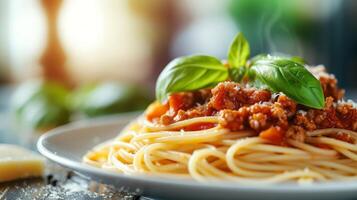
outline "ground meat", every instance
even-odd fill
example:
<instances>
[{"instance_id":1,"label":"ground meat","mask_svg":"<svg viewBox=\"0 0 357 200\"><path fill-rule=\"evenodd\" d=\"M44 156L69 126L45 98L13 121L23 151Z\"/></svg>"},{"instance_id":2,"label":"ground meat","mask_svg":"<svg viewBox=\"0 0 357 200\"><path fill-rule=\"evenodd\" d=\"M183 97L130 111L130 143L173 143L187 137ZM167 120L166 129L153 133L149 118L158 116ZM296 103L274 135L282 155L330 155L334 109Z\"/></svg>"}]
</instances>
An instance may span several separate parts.
<instances>
[{"instance_id":1,"label":"ground meat","mask_svg":"<svg viewBox=\"0 0 357 200\"><path fill-rule=\"evenodd\" d=\"M284 129L288 128L288 118L285 111L281 107L280 103L270 103L266 102L264 103L256 103L250 106L245 106L241 107L238 111L226 109L220 112L222 119L221 126L228 128L235 131L244 129L245 128L252 129L257 131L261 131L266 129L273 125L277 125Z\"/></svg>"},{"instance_id":2,"label":"ground meat","mask_svg":"<svg viewBox=\"0 0 357 200\"><path fill-rule=\"evenodd\" d=\"M272 115L272 117L276 119L274 122L282 128L285 129L287 129L288 125L288 119L287 112L281 107L280 103L275 102L271 109Z\"/></svg>"},{"instance_id":3,"label":"ground meat","mask_svg":"<svg viewBox=\"0 0 357 200\"><path fill-rule=\"evenodd\" d=\"M357 130L357 109L353 107L353 105L349 103L337 103L336 111L336 115L339 120L340 120L343 127L344 128L353 130Z\"/></svg>"},{"instance_id":4,"label":"ground meat","mask_svg":"<svg viewBox=\"0 0 357 200\"><path fill-rule=\"evenodd\" d=\"M179 121L192 118L206 116L219 116L220 120L219 125L232 131L247 130L253 130L258 134L274 127L278 127L283 137L303 142L306 136L306 132L324 128L342 128L357 131L357 109L350 103L345 103L340 100L343 96L344 91L337 87L337 82L335 78L326 74L322 74L319 78L326 98L324 109L312 109L305 106L299 105L294 101L283 94L279 93L272 95L269 91L252 88L233 82L223 82L219 84L211 90L202 90L195 92L189 92L177 93L170 96L168 102L170 109L164 114L160 118L157 122L166 125ZM346 134L336 133L332 137L352 143L354 143L353 139Z\"/></svg>"},{"instance_id":5,"label":"ground meat","mask_svg":"<svg viewBox=\"0 0 357 200\"><path fill-rule=\"evenodd\" d=\"M249 112L252 114L261 113L269 115L271 115L271 106L274 105L270 102L265 102L263 103L256 103L248 107Z\"/></svg>"},{"instance_id":6,"label":"ground meat","mask_svg":"<svg viewBox=\"0 0 357 200\"><path fill-rule=\"evenodd\" d=\"M204 89L199 91L191 92L186 92L176 93L170 96L168 100L169 107L170 107L169 111L160 117L159 123L165 125L170 124L174 122L196 117L205 116L209 116L213 114L212 109L207 109L206 101L210 100L211 94L210 89Z\"/></svg>"},{"instance_id":7,"label":"ground meat","mask_svg":"<svg viewBox=\"0 0 357 200\"><path fill-rule=\"evenodd\" d=\"M318 128L330 128L334 127L339 128L343 128L343 127L340 120L338 119L336 115L336 111L333 105L333 99L332 97L328 97L325 101L325 105L324 109L320 110L310 109L308 112L308 117L314 121Z\"/></svg>"},{"instance_id":8,"label":"ground meat","mask_svg":"<svg viewBox=\"0 0 357 200\"><path fill-rule=\"evenodd\" d=\"M220 125L225 128L229 129L233 131L237 131L245 129L245 127L244 123L248 115L249 114L247 109L245 107L238 110L238 111L226 109L227 110L222 110L220 113L222 120L220 120Z\"/></svg>"},{"instance_id":9,"label":"ground meat","mask_svg":"<svg viewBox=\"0 0 357 200\"><path fill-rule=\"evenodd\" d=\"M289 127L285 134L285 136L286 138L295 140L300 142L304 142L306 137L306 133L305 129L300 126L293 125Z\"/></svg>"},{"instance_id":10,"label":"ground meat","mask_svg":"<svg viewBox=\"0 0 357 200\"><path fill-rule=\"evenodd\" d=\"M254 129L255 130L260 130L268 128L268 116L265 114L259 113L258 113L251 115L249 118L249 123L250 127Z\"/></svg>"},{"instance_id":11,"label":"ground meat","mask_svg":"<svg viewBox=\"0 0 357 200\"><path fill-rule=\"evenodd\" d=\"M324 109L320 110L312 109L308 111L308 117L313 120L317 127L318 128L340 128L353 129L353 125L357 120L357 110L355 109L350 105L350 106L342 104L335 107L333 101L332 97L327 97L325 103L326 101Z\"/></svg>"},{"instance_id":12,"label":"ground meat","mask_svg":"<svg viewBox=\"0 0 357 200\"><path fill-rule=\"evenodd\" d=\"M174 122L180 121L192 118L206 116L211 116L215 114L217 112L216 111L210 108L208 108L206 104L204 105L199 105L191 109L187 109L187 110L180 109L176 112L171 111L165 114L160 117L160 123L164 125L166 125L170 124Z\"/></svg>"},{"instance_id":13,"label":"ground meat","mask_svg":"<svg viewBox=\"0 0 357 200\"><path fill-rule=\"evenodd\" d=\"M177 114L174 118L174 121L179 121L191 118L206 116L210 116L214 114L216 112L212 109L207 107L207 105L200 105L194 108L195 109L190 109L186 111L182 110L179 110Z\"/></svg>"},{"instance_id":14,"label":"ground meat","mask_svg":"<svg viewBox=\"0 0 357 200\"><path fill-rule=\"evenodd\" d=\"M168 125L174 122L173 117L171 115L165 114L161 116L159 121L160 123L160 124L164 125Z\"/></svg>"},{"instance_id":15,"label":"ground meat","mask_svg":"<svg viewBox=\"0 0 357 200\"><path fill-rule=\"evenodd\" d=\"M206 90L201 90L193 92L186 92L176 93L172 95L170 95L169 100L170 109L175 113L180 110L187 110L196 106L204 104L210 98L211 94L209 90L205 89Z\"/></svg>"},{"instance_id":16,"label":"ground meat","mask_svg":"<svg viewBox=\"0 0 357 200\"><path fill-rule=\"evenodd\" d=\"M297 108L297 104L291 99L284 95L279 95L278 99L277 100L278 104L279 103L286 113L288 117L292 117L296 112Z\"/></svg>"},{"instance_id":17,"label":"ground meat","mask_svg":"<svg viewBox=\"0 0 357 200\"><path fill-rule=\"evenodd\" d=\"M250 105L259 102L269 101L271 98L271 93L266 90L259 90L252 88L243 88L240 84L233 82L222 82L212 89L212 97L209 102L208 105L213 108L217 110L229 109L233 110L237 110L241 107L245 105Z\"/></svg>"},{"instance_id":18,"label":"ground meat","mask_svg":"<svg viewBox=\"0 0 357 200\"><path fill-rule=\"evenodd\" d=\"M341 133L340 132L336 133L328 136L339 140L340 140L353 144L355 143L355 139L350 135L345 133Z\"/></svg>"},{"instance_id":19,"label":"ground meat","mask_svg":"<svg viewBox=\"0 0 357 200\"><path fill-rule=\"evenodd\" d=\"M313 109L309 109L305 115L299 113L294 116L293 124L301 126L307 130L311 131L312 130L324 128L342 128L352 130L357 130L356 124L357 120L357 109L353 108L352 104L339 102L334 104L332 97L327 97L325 103L325 107L321 110Z\"/></svg>"},{"instance_id":20,"label":"ground meat","mask_svg":"<svg viewBox=\"0 0 357 200\"><path fill-rule=\"evenodd\" d=\"M337 87L337 80L333 75L329 75L327 76L320 76L319 79L322 86L325 97L331 97L336 101L342 99L344 95L344 90Z\"/></svg>"},{"instance_id":21,"label":"ground meat","mask_svg":"<svg viewBox=\"0 0 357 200\"><path fill-rule=\"evenodd\" d=\"M337 80L334 75L330 74L327 73L325 67L321 65L318 66L312 67L307 67L308 70L320 81L325 97L330 97L330 96L336 101L342 99L344 95L344 90L337 87Z\"/></svg>"},{"instance_id":22,"label":"ground meat","mask_svg":"<svg viewBox=\"0 0 357 200\"><path fill-rule=\"evenodd\" d=\"M307 130L311 131L316 129L316 125L313 120L307 117L305 113L304 114L302 113L297 113L294 118L293 122L294 124L302 127Z\"/></svg>"}]
</instances>

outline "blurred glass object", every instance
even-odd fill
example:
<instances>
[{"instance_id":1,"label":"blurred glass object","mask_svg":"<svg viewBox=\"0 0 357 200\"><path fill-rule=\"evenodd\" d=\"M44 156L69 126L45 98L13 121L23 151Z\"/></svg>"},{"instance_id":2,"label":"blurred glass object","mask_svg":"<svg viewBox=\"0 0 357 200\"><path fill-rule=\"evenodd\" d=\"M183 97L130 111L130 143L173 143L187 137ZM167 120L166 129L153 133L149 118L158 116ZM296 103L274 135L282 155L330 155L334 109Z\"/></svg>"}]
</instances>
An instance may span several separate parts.
<instances>
[{"instance_id":1,"label":"blurred glass object","mask_svg":"<svg viewBox=\"0 0 357 200\"><path fill-rule=\"evenodd\" d=\"M60 83L66 87L70 87L74 85L65 66L66 60L66 56L63 48L59 39L58 28L58 17L63 0L50 0L52 1L45 0L41 0L44 10L47 21L47 40L45 50L40 58L39 63L40 61L41 67L42 77L47 81L54 81Z\"/></svg>"},{"instance_id":2,"label":"blurred glass object","mask_svg":"<svg viewBox=\"0 0 357 200\"><path fill-rule=\"evenodd\" d=\"M8 2L6 1L0 1L0 52L0 85L2 82L6 82L10 80L10 72L9 65L8 38L8 30L7 28L9 24L8 21L8 11L9 13L8 6Z\"/></svg>"}]
</instances>

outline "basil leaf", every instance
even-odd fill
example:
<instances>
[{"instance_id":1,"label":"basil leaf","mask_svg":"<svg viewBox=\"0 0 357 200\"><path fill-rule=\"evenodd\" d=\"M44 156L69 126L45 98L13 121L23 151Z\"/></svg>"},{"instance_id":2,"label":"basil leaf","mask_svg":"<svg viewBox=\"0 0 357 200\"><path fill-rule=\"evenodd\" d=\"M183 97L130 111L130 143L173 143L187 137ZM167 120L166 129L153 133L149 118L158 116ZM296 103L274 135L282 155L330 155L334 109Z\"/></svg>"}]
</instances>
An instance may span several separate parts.
<instances>
[{"instance_id":1,"label":"basil leaf","mask_svg":"<svg viewBox=\"0 0 357 200\"><path fill-rule=\"evenodd\" d=\"M234 39L230 47L229 46L228 58L228 62L231 67L240 67L244 66L248 59L249 58L250 50L249 44L247 40L242 33L239 33Z\"/></svg>"},{"instance_id":2,"label":"basil leaf","mask_svg":"<svg viewBox=\"0 0 357 200\"><path fill-rule=\"evenodd\" d=\"M299 63L303 65L308 64L306 60L301 57L295 56L294 56L289 59L295 62Z\"/></svg>"},{"instance_id":3,"label":"basil leaf","mask_svg":"<svg viewBox=\"0 0 357 200\"><path fill-rule=\"evenodd\" d=\"M301 64L288 59L282 58L276 58L274 59L264 59L258 60L254 63L250 69L254 74L256 79L268 86L269 89L276 92L282 92L299 103L303 105L318 109L324 108L324 96L322 88L320 82Z\"/></svg>"},{"instance_id":4,"label":"basil leaf","mask_svg":"<svg viewBox=\"0 0 357 200\"><path fill-rule=\"evenodd\" d=\"M229 68L228 70L230 79L236 82L240 82L244 77L247 73L247 68L245 67L242 67L238 68Z\"/></svg>"},{"instance_id":5,"label":"basil leaf","mask_svg":"<svg viewBox=\"0 0 357 200\"><path fill-rule=\"evenodd\" d=\"M262 59L267 59L269 55L267 54L259 54L255 56L249 60L251 65L252 65L256 62Z\"/></svg>"},{"instance_id":6,"label":"basil leaf","mask_svg":"<svg viewBox=\"0 0 357 200\"><path fill-rule=\"evenodd\" d=\"M260 54L259 54L249 60L250 65L252 65L257 61L264 59L266 59L275 60L285 58L283 59L288 59L292 61L296 62L303 65L308 64L306 60L302 58L297 56L279 55Z\"/></svg>"},{"instance_id":7,"label":"basil leaf","mask_svg":"<svg viewBox=\"0 0 357 200\"><path fill-rule=\"evenodd\" d=\"M163 101L170 93L187 91L191 91L214 86L220 82L225 81L228 77L228 71L219 60L213 57L209 56L199 55L194 56L190 56L177 58L170 62L160 74L156 84L156 97L159 101Z\"/></svg>"}]
</instances>

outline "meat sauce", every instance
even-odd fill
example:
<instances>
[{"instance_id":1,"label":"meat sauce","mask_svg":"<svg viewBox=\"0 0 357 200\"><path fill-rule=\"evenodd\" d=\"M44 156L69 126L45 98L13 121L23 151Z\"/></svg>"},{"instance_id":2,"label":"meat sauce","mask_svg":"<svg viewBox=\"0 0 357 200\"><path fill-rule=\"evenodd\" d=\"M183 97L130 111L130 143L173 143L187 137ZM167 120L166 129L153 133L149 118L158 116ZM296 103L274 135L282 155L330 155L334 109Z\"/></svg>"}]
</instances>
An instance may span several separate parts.
<instances>
[{"instance_id":1,"label":"meat sauce","mask_svg":"<svg viewBox=\"0 0 357 200\"><path fill-rule=\"evenodd\" d=\"M150 106L146 113L147 119L158 124L167 125L179 121L192 118L206 116L219 116L221 126L232 131L249 130L254 130L262 138L266 139L275 144L284 144L287 138L297 140L303 142L306 136L305 132L323 128L342 128L357 131L357 109L350 103L342 102L344 91L338 88L336 79L332 76L319 76L326 100L324 108L319 110L308 108L297 103L283 94L279 93L272 94L269 90L252 88L230 81L222 82L212 89L208 89L192 92L177 93L170 96L166 104L155 103ZM211 128L215 125L207 123L194 125L185 129L189 130L201 130ZM354 139L345 134L337 133L330 136L347 142L354 143Z\"/></svg>"}]
</instances>

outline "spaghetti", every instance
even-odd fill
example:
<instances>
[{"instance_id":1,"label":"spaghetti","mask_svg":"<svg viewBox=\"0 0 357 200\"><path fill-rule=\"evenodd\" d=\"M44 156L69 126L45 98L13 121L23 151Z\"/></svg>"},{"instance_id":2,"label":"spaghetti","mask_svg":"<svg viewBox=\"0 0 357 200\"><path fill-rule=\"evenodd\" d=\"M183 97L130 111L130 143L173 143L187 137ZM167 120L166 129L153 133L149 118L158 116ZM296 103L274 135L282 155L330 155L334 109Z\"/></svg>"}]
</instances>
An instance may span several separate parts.
<instances>
[{"instance_id":1,"label":"spaghetti","mask_svg":"<svg viewBox=\"0 0 357 200\"><path fill-rule=\"evenodd\" d=\"M113 140L97 146L83 157L84 162L101 168L127 174L153 174L183 176L188 176L200 181L213 180L230 180L245 183L255 182L266 183L276 183L291 180L295 180L304 182L309 181L342 180L357 179L357 145L329 137L329 135L337 132L349 134L357 140L357 133L349 130L332 128L322 129L309 132L305 143L289 139L287 146L280 146L272 144L268 141L256 136L252 131L246 131L232 132L217 125L216 127L205 130L193 131L172 131L189 125L206 122L218 124L220 119L216 117L200 117L174 123L169 126L155 126L142 118L130 125L118 137Z\"/></svg>"}]
</instances>

